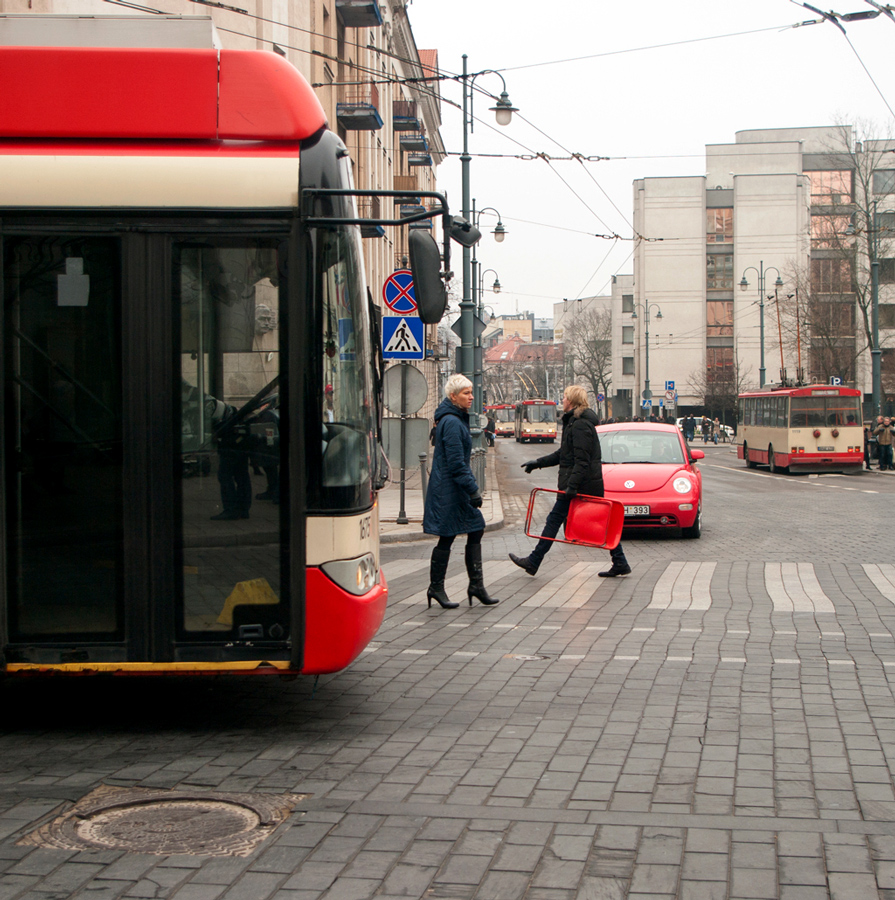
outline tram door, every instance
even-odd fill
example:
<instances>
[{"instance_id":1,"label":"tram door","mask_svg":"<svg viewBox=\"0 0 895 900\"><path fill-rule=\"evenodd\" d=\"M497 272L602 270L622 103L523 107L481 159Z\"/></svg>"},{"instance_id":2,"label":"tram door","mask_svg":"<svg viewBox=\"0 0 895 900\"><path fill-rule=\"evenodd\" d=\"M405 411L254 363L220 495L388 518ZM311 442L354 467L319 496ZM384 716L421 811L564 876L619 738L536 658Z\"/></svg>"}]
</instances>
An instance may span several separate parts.
<instances>
[{"instance_id":1,"label":"tram door","mask_svg":"<svg viewBox=\"0 0 895 900\"><path fill-rule=\"evenodd\" d=\"M284 596L286 505L279 502L285 487L279 408L281 366L278 240L222 237L55 235L5 236L2 242L6 595L6 625L11 645L90 645L89 658L144 660L216 659L201 646L257 642L284 647L289 634L288 601ZM141 335L139 324L160 321L170 317L152 338ZM170 386L170 396L158 398L158 385ZM160 264L147 263L144 245Z\"/></svg>"},{"instance_id":2,"label":"tram door","mask_svg":"<svg viewBox=\"0 0 895 900\"><path fill-rule=\"evenodd\" d=\"M122 372L120 247L116 238L41 236L4 239L5 442L8 628L13 641L63 638L114 641L123 639L123 533Z\"/></svg>"}]
</instances>

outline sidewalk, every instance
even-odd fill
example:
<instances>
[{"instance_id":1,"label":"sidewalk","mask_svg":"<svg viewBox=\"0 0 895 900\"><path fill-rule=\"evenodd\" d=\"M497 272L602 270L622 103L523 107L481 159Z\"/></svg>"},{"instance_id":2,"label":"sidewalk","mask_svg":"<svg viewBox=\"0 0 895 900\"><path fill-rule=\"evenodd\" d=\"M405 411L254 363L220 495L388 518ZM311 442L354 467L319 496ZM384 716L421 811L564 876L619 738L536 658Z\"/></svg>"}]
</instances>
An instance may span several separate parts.
<instances>
[{"instance_id":1,"label":"sidewalk","mask_svg":"<svg viewBox=\"0 0 895 900\"><path fill-rule=\"evenodd\" d=\"M407 471L407 482L405 486L404 508L409 524L396 523L400 508L400 484L391 482L379 493L380 533L380 543L390 543L423 540L435 540L434 536L423 534L422 527L424 505L421 487L421 475L418 465L415 469ZM486 460L486 489L483 493L482 511L486 524L485 531L492 531L503 527L504 518L497 479L496 448L489 448ZM397 480L401 474L396 469L392 476Z\"/></svg>"}]
</instances>

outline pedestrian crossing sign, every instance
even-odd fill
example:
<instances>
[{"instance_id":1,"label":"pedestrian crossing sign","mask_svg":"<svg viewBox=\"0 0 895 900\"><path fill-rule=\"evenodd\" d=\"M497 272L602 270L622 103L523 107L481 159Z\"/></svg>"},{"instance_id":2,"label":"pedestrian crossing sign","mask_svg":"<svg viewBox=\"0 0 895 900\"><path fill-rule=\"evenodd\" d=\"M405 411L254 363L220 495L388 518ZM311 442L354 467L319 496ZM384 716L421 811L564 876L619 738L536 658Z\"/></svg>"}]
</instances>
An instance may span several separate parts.
<instances>
[{"instance_id":1,"label":"pedestrian crossing sign","mask_svg":"<svg viewBox=\"0 0 895 900\"><path fill-rule=\"evenodd\" d=\"M382 337L383 355L384 359L401 360L422 360L424 356L424 325L421 319L411 316L391 316L382 318Z\"/></svg>"}]
</instances>

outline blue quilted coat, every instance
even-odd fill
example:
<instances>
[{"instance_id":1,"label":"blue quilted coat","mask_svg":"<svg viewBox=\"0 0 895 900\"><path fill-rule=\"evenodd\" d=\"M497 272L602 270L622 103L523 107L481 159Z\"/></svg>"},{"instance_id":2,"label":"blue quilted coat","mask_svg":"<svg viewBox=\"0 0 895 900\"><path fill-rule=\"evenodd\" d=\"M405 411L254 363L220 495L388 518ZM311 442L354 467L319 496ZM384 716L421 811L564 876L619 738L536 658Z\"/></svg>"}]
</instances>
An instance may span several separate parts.
<instances>
[{"instance_id":1,"label":"blue quilted coat","mask_svg":"<svg viewBox=\"0 0 895 900\"><path fill-rule=\"evenodd\" d=\"M448 536L484 530L485 522L481 511L471 505L470 498L479 490L469 464L472 446L468 413L455 405L446 397L435 411L436 432L432 466L425 503L423 529L425 533Z\"/></svg>"}]
</instances>

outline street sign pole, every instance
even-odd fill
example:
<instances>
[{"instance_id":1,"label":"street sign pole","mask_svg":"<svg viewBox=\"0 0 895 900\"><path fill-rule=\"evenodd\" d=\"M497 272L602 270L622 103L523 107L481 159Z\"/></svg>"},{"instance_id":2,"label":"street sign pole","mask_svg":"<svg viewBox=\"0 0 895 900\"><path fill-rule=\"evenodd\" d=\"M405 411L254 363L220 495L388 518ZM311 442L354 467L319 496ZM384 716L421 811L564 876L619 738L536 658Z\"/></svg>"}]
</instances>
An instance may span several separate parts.
<instances>
[{"instance_id":1,"label":"street sign pole","mask_svg":"<svg viewBox=\"0 0 895 900\"><path fill-rule=\"evenodd\" d=\"M409 520L406 514L405 504L406 456L407 384L407 370L409 363L401 362L400 433L400 478L399 501L399 512L396 520L396 524L408 524Z\"/></svg>"}]
</instances>

